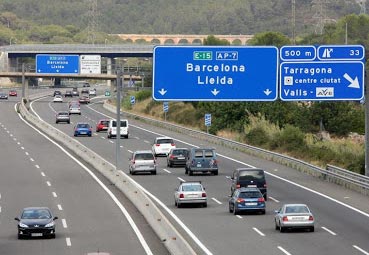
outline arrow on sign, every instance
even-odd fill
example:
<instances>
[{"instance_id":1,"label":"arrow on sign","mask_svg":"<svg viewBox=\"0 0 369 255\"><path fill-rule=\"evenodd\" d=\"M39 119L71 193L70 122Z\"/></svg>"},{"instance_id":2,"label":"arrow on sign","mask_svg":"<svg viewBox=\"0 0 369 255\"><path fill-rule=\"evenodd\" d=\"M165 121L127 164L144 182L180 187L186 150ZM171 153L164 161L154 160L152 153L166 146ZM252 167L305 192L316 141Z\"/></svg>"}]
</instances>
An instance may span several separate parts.
<instances>
[{"instance_id":1,"label":"arrow on sign","mask_svg":"<svg viewBox=\"0 0 369 255\"><path fill-rule=\"evenodd\" d=\"M221 91L218 91L215 89L210 92L215 96Z\"/></svg>"},{"instance_id":2,"label":"arrow on sign","mask_svg":"<svg viewBox=\"0 0 369 255\"><path fill-rule=\"evenodd\" d=\"M350 83L351 84L347 87L356 88L360 88L359 81L358 83L358 79L356 76L354 80L346 73L344 75L344 78L348 80Z\"/></svg>"},{"instance_id":3,"label":"arrow on sign","mask_svg":"<svg viewBox=\"0 0 369 255\"><path fill-rule=\"evenodd\" d=\"M158 91L162 96L166 94L167 91L162 88L162 89Z\"/></svg>"},{"instance_id":4,"label":"arrow on sign","mask_svg":"<svg viewBox=\"0 0 369 255\"><path fill-rule=\"evenodd\" d=\"M268 97L270 93L271 95L272 91L268 89L263 91Z\"/></svg>"}]
</instances>

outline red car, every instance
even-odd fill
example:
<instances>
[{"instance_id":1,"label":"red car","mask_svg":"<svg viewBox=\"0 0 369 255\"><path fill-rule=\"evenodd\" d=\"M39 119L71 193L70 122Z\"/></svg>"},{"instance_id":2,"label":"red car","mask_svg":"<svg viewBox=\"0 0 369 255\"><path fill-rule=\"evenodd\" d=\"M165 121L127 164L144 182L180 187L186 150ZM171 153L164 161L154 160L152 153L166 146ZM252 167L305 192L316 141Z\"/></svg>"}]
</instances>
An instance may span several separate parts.
<instances>
[{"instance_id":1,"label":"red car","mask_svg":"<svg viewBox=\"0 0 369 255\"><path fill-rule=\"evenodd\" d=\"M9 96L17 96L17 91L15 90L10 90L9 92Z\"/></svg>"},{"instance_id":2,"label":"red car","mask_svg":"<svg viewBox=\"0 0 369 255\"><path fill-rule=\"evenodd\" d=\"M90 102L90 98L86 96L83 96L79 98L79 103L82 104L89 104Z\"/></svg>"},{"instance_id":3,"label":"red car","mask_svg":"<svg viewBox=\"0 0 369 255\"><path fill-rule=\"evenodd\" d=\"M102 119L101 121L100 119L96 125L96 132L105 131L107 131L109 123L109 119Z\"/></svg>"}]
</instances>

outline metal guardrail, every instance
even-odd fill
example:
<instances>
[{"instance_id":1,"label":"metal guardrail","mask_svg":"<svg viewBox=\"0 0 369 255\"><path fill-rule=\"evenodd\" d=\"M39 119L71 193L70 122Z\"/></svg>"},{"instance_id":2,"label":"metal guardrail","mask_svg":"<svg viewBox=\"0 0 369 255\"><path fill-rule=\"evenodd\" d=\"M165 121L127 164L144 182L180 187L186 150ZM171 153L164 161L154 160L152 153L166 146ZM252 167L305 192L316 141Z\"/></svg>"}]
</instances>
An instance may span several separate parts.
<instances>
[{"instance_id":1,"label":"metal guardrail","mask_svg":"<svg viewBox=\"0 0 369 255\"><path fill-rule=\"evenodd\" d=\"M137 119L156 126L168 129L172 131L185 134L216 144L221 145L244 152L251 155L275 162L282 164L295 169L301 172L307 173L327 181L341 185L347 188L361 192L362 194L369 195L369 177L364 176L350 171L329 165L326 169L316 166L298 159L281 154L256 147L228 139L209 134L205 132L188 128L174 124L150 118L127 112L122 112L129 118ZM105 102L103 106L114 113L116 110L115 106L110 105Z\"/></svg>"}]
</instances>

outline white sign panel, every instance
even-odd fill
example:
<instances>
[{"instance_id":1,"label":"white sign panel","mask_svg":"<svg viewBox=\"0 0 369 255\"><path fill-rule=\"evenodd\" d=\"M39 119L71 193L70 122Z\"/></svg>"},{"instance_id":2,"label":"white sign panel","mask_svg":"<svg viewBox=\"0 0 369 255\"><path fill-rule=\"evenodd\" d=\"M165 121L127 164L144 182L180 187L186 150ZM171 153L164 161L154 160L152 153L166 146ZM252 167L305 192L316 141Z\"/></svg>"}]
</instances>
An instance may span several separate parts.
<instances>
[{"instance_id":1,"label":"white sign panel","mask_svg":"<svg viewBox=\"0 0 369 255\"><path fill-rule=\"evenodd\" d=\"M101 74L101 56L99 55L81 55L80 58L80 74Z\"/></svg>"}]
</instances>

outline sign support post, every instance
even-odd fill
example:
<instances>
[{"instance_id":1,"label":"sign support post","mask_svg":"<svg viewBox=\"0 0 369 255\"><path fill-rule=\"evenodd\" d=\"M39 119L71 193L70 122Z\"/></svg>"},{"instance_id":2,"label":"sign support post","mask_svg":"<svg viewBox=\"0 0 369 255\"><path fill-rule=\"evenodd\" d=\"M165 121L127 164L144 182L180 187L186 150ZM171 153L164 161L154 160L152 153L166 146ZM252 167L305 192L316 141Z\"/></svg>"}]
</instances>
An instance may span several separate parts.
<instances>
[{"instance_id":1,"label":"sign support post","mask_svg":"<svg viewBox=\"0 0 369 255\"><path fill-rule=\"evenodd\" d=\"M369 176L369 166L368 168L369 162L369 154L368 156L369 150L369 90L368 86L369 82L369 77L367 73L365 75L365 119L365 176ZM367 70L366 70L367 72L369 71Z\"/></svg>"},{"instance_id":2,"label":"sign support post","mask_svg":"<svg viewBox=\"0 0 369 255\"><path fill-rule=\"evenodd\" d=\"M122 75L123 77L122 72L121 70L117 70L117 75L116 82L117 87L116 114L117 115L116 120L116 170L119 170L120 149L120 125L121 127L120 118L121 98L121 91L122 85L121 87Z\"/></svg>"}]
</instances>

